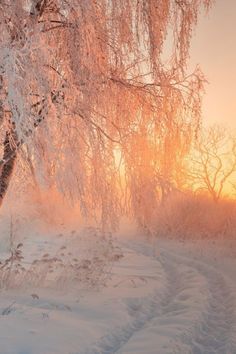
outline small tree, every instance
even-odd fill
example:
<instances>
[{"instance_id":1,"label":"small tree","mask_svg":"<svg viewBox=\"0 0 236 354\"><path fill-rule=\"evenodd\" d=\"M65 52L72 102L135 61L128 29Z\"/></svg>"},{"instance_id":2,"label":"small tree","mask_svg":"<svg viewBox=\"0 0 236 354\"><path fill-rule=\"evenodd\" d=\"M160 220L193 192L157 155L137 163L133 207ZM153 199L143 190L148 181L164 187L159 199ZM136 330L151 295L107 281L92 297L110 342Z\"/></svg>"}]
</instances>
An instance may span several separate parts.
<instances>
[{"instance_id":1,"label":"small tree","mask_svg":"<svg viewBox=\"0 0 236 354\"><path fill-rule=\"evenodd\" d=\"M192 188L195 192L206 191L211 197L216 204L222 196L225 188L228 182L236 172L236 138L230 136L226 129L219 126L214 126L203 131L199 136L190 155L189 175L188 175Z\"/></svg>"}]
</instances>

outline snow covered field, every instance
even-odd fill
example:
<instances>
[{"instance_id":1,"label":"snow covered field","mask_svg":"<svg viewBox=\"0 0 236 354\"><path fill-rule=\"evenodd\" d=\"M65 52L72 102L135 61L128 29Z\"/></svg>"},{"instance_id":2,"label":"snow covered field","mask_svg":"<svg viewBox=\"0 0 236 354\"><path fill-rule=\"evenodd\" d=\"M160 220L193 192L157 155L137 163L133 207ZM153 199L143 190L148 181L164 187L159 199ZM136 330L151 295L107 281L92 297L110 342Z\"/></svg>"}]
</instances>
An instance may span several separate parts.
<instances>
[{"instance_id":1,"label":"snow covered field","mask_svg":"<svg viewBox=\"0 0 236 354\"><path fill-rule=\"evenodd\" d=\"M119 237L116 241L123 256L116 261L111 269L105 269L109 274L104 286L87 289L75 289L67 285L62 289L53 290L48 288L40 289L24 288L1 291L0 304L0 354L110 354L114 353L127 354L183 354L187 353L200 354L236 354L236 309L235 305L236 293L236 260L221 253L218 245L200 242L196 245L174 241L159 241L154 253L152 245L140 237L133 238ZM48 251L51 243L45 240L37 240L38 250L44 248ZM32 253L38 253L36 248Z\"/></svg>"}]
</instances>

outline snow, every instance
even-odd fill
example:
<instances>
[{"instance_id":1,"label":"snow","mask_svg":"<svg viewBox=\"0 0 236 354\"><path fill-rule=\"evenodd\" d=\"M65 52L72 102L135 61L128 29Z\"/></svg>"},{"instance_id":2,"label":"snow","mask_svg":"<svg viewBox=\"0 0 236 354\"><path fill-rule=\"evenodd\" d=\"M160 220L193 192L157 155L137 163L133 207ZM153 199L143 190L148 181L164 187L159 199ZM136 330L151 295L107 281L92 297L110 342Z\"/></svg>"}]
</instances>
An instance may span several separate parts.
<instances>
[{"instance_id":1,"label":"snow","mask_svg":"<svg viewBox=\"0 0 236 354\"><path fill-rule=\"evenodd\" d=\"M106 281L101 286L87 287L75 287L67 286L63 288L22 286L1 291L0 304L0 354L9 354L153 354L187 353L202 354L236 354L236 320L235 307L236 291L235 258L227 256L226 250L216 243L202 241L185 243L172 240L158 240L154 253L152 243L136 235L129 237L123 235L114 240L116 248L123 254L113 264L112 268L103 268L107 272ZM49 252L56 245L61 246L68 237L37 234L30 243L25 242L28 252L28 260L40 252ZM80 243L84 253L86 248L80 239ZM71 235L72 244L75 249L75 239Z\"/></svg>"}]
</instances>

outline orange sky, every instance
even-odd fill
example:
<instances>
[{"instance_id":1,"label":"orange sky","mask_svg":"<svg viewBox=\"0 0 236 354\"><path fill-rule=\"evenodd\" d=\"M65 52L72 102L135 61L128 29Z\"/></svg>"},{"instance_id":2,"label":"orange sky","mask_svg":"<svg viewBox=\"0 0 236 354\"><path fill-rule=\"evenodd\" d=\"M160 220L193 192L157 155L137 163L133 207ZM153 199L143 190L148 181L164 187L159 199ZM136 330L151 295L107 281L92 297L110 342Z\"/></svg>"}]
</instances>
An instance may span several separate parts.
<instances>
[{"instance_id":1,"label":"orange sky","mask_svg":"<svg viewBox=\"0 0 236 354\"><path fill-rule=\"evenodd\" d=\"M216 0L208 16L202 15L193 36L192 41L190 65L195 66L199 63L209 82L206 88L206 92L203 103L203 121L207 124L217 122L236 129L236 0Z\"/></svg>"}]
</instances>

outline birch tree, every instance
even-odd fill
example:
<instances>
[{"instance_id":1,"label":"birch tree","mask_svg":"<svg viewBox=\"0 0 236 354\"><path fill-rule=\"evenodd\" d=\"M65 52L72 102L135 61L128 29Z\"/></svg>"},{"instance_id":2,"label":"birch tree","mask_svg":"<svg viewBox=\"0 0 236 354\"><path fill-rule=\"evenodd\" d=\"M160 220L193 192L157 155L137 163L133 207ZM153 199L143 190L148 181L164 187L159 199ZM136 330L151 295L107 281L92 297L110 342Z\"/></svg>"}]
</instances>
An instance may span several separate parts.
<instances>
[{"instance_id":1,"label":"birch tree","mask_svg":"<svg viewBox=\"0 0 236 354\"><path fill-rule=\"evenodd\" d=\"M0 4L0 102L2 154L0 182L0 198L2 203L20 156L27 155L38 184L55 188L73 202L79 202L83 213L98 214L103 224L116 224L117 216L126 210L138 219L140 214L150 215L151 209L144 213L142 205L148 205L147 199L152 198L152 208L157 200L156 172L170 180L178 164L175 151L185 151L199 128L201 99L204 78L198 67L192 74L186 70L192 31L197 22L200 10L209 8L211 0L20 0L16 1L6 0ZM116 148L121 157L125 180L126 199L121 198ZM165 49L167 44L172 49L168 58ZM172 38L172 43L166 43L167 38Z\"/></svg>"}]
</instances>

